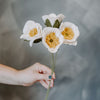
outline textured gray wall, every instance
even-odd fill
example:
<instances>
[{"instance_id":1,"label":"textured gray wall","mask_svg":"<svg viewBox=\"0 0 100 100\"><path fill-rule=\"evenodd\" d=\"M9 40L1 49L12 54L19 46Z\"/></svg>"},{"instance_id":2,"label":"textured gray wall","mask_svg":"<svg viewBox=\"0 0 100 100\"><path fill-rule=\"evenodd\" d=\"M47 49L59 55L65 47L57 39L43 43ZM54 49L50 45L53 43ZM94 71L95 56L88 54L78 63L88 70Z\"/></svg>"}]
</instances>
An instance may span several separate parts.
<instances>
[{"instance_id":1,"label":"textured gray wall","mask_svg":"<svg viewBox=\"0 0 100 100\"><path fill-rule=\"evenodd\" d=\"M100 0L0 0L0 63L8 65L18 69L23 69L36 62L39 62L45 64L49 66L49 53L47 50L41 43L37 45L35 44L31 49L28 44L28 43L23 41L19 39L25 22L29 19L35 20L43 25L43 22L41 18L42 15L51 13L53 12L57 14L62 13L66 16L65 20L63 21L70 21L78 25L80 30L80 34L81 34L78 40L78 45L75 47L71 46L63 45L61 49L59 50L57 60L56 71L55 69L56 74L55 87L50 91L49 100L100 100ZM0 100L44 100L45 95L47 90L43 88L40 84L36 84L30 87L12 86L4 85L0 84Z\"/></svg>"}]
</instances>

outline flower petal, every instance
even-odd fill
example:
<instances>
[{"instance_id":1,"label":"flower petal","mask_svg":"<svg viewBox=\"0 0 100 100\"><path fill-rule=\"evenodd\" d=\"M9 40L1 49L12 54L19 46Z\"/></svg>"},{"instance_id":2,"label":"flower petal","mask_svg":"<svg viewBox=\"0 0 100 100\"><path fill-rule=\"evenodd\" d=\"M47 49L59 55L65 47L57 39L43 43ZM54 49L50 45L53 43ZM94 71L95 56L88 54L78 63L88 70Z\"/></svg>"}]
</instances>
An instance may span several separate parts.
<instances>
[{"instance_id":1,"label":"flower petal","mask_svg":"<svg viewBox=\"0 0 100 100\"><path fill-rule=\"evenodd\" d=\"M64 43L67 44L71 45L69 44L75 45L78 43L74 43L77 39L78 38L80 33L79 34L79 29L78 28L75 24L68 22L63 22L65 23L61 23L60 30L60 31L63 35L64 39Z\"/></svg>"},{"instance_id":2,"label":"flower petal","mask_svg":"<svg viewBox=\"0 0 100 100\"><path fill-rule=\"evenodd\" d=\"M60 33L59 29L55 28L48 27L44 28L43 33L42 43L44 44L44 45L48 50L48 51L52 53L56 53L59 48L63 42L63 37ZM51 42L52 42L52 43L51 44Z\"/></svg>"},{"instance_id":3,"label":"flower petal","mask_svg":"<svg viewBox=\"0 0 100 100\"><path fill-rule=\"evenodd\" d=\"M42 36L41 35L39 36L34 37L32 40L30 40L29 44L31 48L32 46L34 41L37 39L41 38Z\"/></svg>"},{"instance_id":4,"label":"flower petal","mask_svg":"<svg viewBox=\"0 0 100 100\"><path fill-rule=\"evenodd\" d=\"M77 45L77 41L72 42L64 41L64 44L67 44L75 46Z\"/></svg>"},{"instance_id":5,"label":"flower petal","mask_svg":"<svg viewBox=\"0 0 100 100\"><path fill-rule=\"evenodd\" d=\"M29 42L30 47L32 47L33 43L33 42L35 39L35 38Z\"/></svg>"},{"instance_id":6,"label":"flower petal","mask_svg":"<svg viewBox=\"0 0 100 100\"><path fill-rule=\"evenodd\" d=\"M32 46L32 42L33 43L35 39L38 39L42 37L42 26L38 23L34 23L36 22L30 20L28 21L27 21L23 29L23 33L20 37L20 39L30 40L28 41L30 41L29 45L30 43L30 46Z\"/></svg>"},{"instance_id":7,"label":"flower petal","mask_svg":"<svg viewBox=\"0 0 100 100\"><path fill-rule=\"evenodd\" d=\"M45 23L46 19L48 19L48 15L45 15L43 16L42 17L43 20Z\"/></svg>"},{"instance_id":8,"label":"flower petal","mask_svg":"<svg viewBox=\"0 0 100 100\"><path fill-rule=\"evenodd\" d=\"M62 21L65 16L62 14L57 15L53 13L50 13L52 14L42 16L42 18L44 22L45 23L47 19L49 20L52 26L53 26L56 20L60 21L58 22L62 22Z\"/></svg>"},{"instance_id":9,"label":"flower petal","mask_svg":"<svg viewBox=\"0 0 100 100\"><path fill-rule=\"evenodd\" d=\"M30 35L24 34L22 34L20 37L20 39L30 40L32 39L28 36Z\"/></svg>"},{"instance_id":10,"label":"flower petal","mask_svg":"<svg viewBox=\"0 0 100 100\"><path fill-rule=\"evenodd\" d=\"M57 15L59 22L63 22L61 21L66 17L62 14L58 14L60 15Z\"/></svg>"},{"instance_id":11,"label":"flower petal","mask_svg":"<svg viewBox=\"0 0 100 100\"><path fill-rule=\"evenodd\" d=\"M28 34L30 30L35 26L35 22L31 20L30 20L26 22L24 28L23 29L23 33L27 34L27 32Z\"/></svg>"}]
</instances>

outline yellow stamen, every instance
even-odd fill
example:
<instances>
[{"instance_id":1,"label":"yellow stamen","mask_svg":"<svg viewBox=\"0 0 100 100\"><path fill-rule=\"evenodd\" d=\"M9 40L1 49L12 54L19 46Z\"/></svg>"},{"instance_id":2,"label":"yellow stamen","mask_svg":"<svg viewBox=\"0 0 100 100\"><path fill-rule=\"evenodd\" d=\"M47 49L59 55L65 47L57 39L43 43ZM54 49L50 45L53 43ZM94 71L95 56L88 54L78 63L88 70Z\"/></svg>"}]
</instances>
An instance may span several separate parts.
<instances>
[{"instance_id":1,"label":"yellow stamen","mask_svg":"<svg viewBox=\"0 0 100 100\"><path fill-rule=\"evenodd\" d=\"M74 35L74 33L72 29L68 27L66 27L62 32L63 37L64 35L64 39L70 40L73 39Z\"/></svg>"},{"instance_id":2,"label":"yellow stamen","mask_svg":"<svg viewBox=\"0 0 100 100\"><path fill-rule=\"evenodd\" d=\"M48 45L50 48L56 48L56 47L59 43L59 39L55 34L54 32L49 33L51 34L46 35L46 37L45 41Z\"/></svg>"},{"instance_id":3,"label":"yellow stamen","mask_svg":"<svg viewBox=\"0 0 100 100\"><path fill-rule=\"evenodd\" d=\"M32 29L29 33L30 37L32 37L36 35L38 33L37 28Z\"/></svg>"}]
</instances>

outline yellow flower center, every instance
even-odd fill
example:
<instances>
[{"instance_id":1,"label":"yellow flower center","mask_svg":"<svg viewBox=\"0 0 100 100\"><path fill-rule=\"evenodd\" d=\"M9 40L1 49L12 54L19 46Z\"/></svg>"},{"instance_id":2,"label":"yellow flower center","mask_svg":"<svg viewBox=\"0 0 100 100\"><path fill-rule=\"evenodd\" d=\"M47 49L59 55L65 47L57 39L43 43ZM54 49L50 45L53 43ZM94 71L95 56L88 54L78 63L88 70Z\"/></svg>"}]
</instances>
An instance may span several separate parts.
<instances>
[{"instance_id":1,"label":"yellow flower center","mask_svg":"<svg viewBox=\"0 0 100 100\"><path fill-rule=\"evenodd\" d=\"M64 36L64 39L68 39L69 40L73 39L74 35L74 33L72 29L68 27L67 27L62 31L62 35Z\"/></svg>"},{"instance_id":2,"label":"yellow flower center","mask_svg":"<svg viewBox=\"0 0 100 100\"><path fill-rule=\"evenodd\" d=\"M37 28L32 29L29 33L30 37L32 37L36 35L38 33Z\"/></svg>"},{"instance_id":3,"label":"yellow flower center","mask_svg":"<svg viewBox=\"0 0 100 100\"><path fill-rule=\"evenodd\" d=\"M46 37L45 41L48 45L50 48L56 48L56 47L59 43L59 39L55 34L54 32L49 33L51 34L46 35Z\"/></svg>"}]
</instances>

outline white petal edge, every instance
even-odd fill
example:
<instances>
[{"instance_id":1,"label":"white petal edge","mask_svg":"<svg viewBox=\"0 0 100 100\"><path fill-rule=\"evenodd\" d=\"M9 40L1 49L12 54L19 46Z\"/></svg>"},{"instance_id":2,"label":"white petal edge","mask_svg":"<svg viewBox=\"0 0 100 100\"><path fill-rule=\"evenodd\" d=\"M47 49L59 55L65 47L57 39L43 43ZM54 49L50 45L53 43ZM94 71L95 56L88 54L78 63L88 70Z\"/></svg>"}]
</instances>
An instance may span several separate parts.
<instances>
[{"instance_id":1,"label":"white petal edge","mask_svg":"<svg viewBox=\"0 0 100 100\"><path fill-rule=\"evenodd\" d=\"M22 34L20 37L20 39L30 40L33 39L26 34Z\"/></svg>"},{"instance_id":2,"label":"white petal edge","mask_svg":"<svg viewBox=\"0 0 100 100\"><path fill-rule=\"evenodd\" d=\"M43 29L43 36L42 41L43 45L47 48L49 52L54 53L56 53L59 48L63 43L63 39L64 40L62 35L60 33L59 29L55 28L47 27ZM51 32L55 32L56 33L57 31L57 34L55 34L59 39L60 44L55 48L50 48L45 41L45 39L46 35L50 33Z\"/></svg>"},{"instance_id":3,"label":"white petal edge","mask_svg":"<svg viewBox=\"0 0 100 100\"><path fill-rule=\"evenodd\" d=\"M64 45L65 44L76 46L77 45L77 41L72 42L64 41Z\"/></svg>"},{"instance_id":4,"label":"white petal edge","mask_svg":"<svg viewBox=\"0 0 100 100\"><path fill-rule=\"evenodd\" d=\"M56 20L58 19L60 23L64 18L66 17L62 14L57 15L53 13L50 13L52 14L42 16L43 21L45 22L47 18L48 19L49 19L52 26L53 26Z\"/></svg>"},{"instance_id":5,"label":"white petal edge","mask_svg":"<svg viewBox=\"0 0 100 100\"><path fill-rule=\"evenodd\" d=\"M28 20L25 24L23 30L24 35L25 34L29 33L29 32L33 27L34 29L35 23L35 22L31 20Z\"/></svg>"},{"instance_id":6,"label":"white petal edge","mask_svg":"<svg viewBox=\"0 0 100 100\"><path fill-rule=\"evenodd\" d=\"M63 22L61 21L66 17L62 14L58 14L60 15L57 15L59 22Z\"/></svg>"},{"instance_id":7,"label":"white petal edge","mask_svg":"<svg viewBox=\"0 0 100 100\"><path fill-rule=\"evenodd\" d=\"M73 39L71 40L64 39L69 42L73 42L76 41L80 34L78 27L74 24L70 22L63 22L65 23L61 23L60 29L61 33L65 27L69 27L74 31L75 35Z\"/></svg>"},{"instance_id":8,"label":"white petal edge","mask_svg":"<svg viewBox=\"0 0 100 100\"><path fill-rule=\"evenodd\" d=\"M35 37L31 40L30 40L29 44L31 48L33 44L33 42L37 39L42 38L42 36L36 36L38 37Z\"/></svg>"},{"instance_id":9,"label":"white petal edge","mask_svg":"<svg viewBox=\"0 0 100 100\"><path fill-rule=\"evenodd\" d=\"M30 20L26 22L24 28L23 29L23 33L20 37L20 39L31 40L35 40L33 39L41 36L42 38L42 26L38 23L33 22L35 21ZM37 28L38 32L38 35L37 33L34 37L30 37L29 34L30 30L34 28Z\"/></svg>"}]
</instances>

